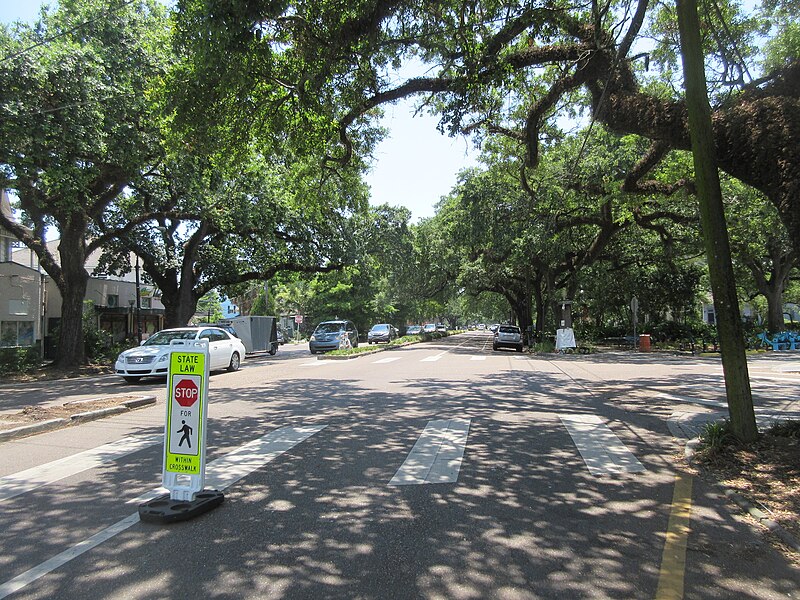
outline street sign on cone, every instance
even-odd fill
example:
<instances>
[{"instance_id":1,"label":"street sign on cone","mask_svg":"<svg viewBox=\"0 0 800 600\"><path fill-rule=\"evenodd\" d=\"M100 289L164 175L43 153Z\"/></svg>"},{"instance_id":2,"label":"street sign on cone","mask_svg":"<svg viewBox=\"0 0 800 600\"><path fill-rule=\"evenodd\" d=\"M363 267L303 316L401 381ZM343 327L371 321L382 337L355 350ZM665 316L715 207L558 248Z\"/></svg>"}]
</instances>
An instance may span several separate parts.
<instances>
[{"instance_id":1,"label":"street sign on cone","mask_svg":"<svg viewBox=\"0 0 800 600\"><path fill-rule=\"evenodd\" d=\"M204 490L209 366L208 340L190 341L176 340L171 343L167 384L167 394L162 477L162 484L170 493L140 505L139 514L142 520L161 523L184 520L205 512L219 505L224 497L220 491Z\"/></svg>"}]
</instances>

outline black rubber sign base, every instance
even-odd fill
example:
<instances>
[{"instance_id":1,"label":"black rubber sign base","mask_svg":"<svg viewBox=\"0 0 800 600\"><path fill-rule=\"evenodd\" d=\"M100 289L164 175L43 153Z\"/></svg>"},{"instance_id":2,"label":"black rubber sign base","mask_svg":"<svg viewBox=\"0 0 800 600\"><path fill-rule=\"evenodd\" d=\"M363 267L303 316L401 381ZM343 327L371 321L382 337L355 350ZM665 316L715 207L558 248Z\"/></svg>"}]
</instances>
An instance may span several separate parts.
<instances>
[{"instance_id":1,"label":"black rubber sign base","mask_svg":"<svg viewBox=\"0 0 800 600\"><path fill-rule=\"evenodd\" d=\"M188 520L212 510L221 504L224 499L223 493L215 490L203 490L195 495L195 500L191 501L172 500L169 494L165 494L140 505L138 510L141 521L164 524Z\"/></svg>"}]
</instances>

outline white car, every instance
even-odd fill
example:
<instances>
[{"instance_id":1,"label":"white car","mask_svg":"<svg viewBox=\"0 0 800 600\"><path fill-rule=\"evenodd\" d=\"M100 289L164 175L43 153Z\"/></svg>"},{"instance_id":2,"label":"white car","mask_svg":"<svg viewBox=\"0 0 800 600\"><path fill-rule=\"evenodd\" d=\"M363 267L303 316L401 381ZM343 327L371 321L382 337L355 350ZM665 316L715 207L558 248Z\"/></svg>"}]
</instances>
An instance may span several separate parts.
<instances>
[{"instance_id":1,"label":"white car","mask_svg":"<svg viewBox=\"0 0 800 600\"><path fill-rule=\"evenodd\" d=\"M174 340L209 340L209 371L225 369L232 371L238 370L245 355L245 347L241 340L227 331L217 327L188 327L162 330L151 336L139 346L122 352L117 359L114 371L130 383L134 383L144 376L166 376L169 366L170 342Z\"/></svg>"}]
</instances>

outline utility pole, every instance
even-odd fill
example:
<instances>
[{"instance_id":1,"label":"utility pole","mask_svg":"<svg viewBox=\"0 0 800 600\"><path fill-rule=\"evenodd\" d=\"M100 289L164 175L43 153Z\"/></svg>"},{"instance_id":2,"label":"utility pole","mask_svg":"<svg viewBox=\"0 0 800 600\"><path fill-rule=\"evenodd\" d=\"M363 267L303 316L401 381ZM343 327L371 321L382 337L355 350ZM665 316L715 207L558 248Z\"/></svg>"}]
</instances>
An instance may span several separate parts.
<instances>
[{"instance_id":1,"label":"utility pole","mask_svg":"<svg viewBox=\"0 0 800 600\"><path fill-rule=\"evenodd\" d=\"M135 309L136 329L137 341L140 345L142 341L141 305L140 271L139 257L135 254L135 264L134 268L135 272L135 282L136 304Z\"/></svg>"}]
</instances>

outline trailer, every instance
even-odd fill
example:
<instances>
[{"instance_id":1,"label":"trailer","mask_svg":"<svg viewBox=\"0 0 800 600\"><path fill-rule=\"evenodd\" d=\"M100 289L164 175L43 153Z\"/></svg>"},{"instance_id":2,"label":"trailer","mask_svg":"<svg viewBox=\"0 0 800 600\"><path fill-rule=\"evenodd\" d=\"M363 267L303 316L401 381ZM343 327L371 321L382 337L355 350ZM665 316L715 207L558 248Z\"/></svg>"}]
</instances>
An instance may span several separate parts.
<instances>
[{"instance_id":1,"label":"trailer","mask_svg":"<svg viewBox=\"0 0 800 600\"><path fill-rule=\"evenodd\" d=\"M274 355L278 349L276 317L260 316L241 316L220 321L220 325L231 327L235 333L242 341L248 354L256 352L269 352L270 355Z\"/></svg>"}]
</instances>

